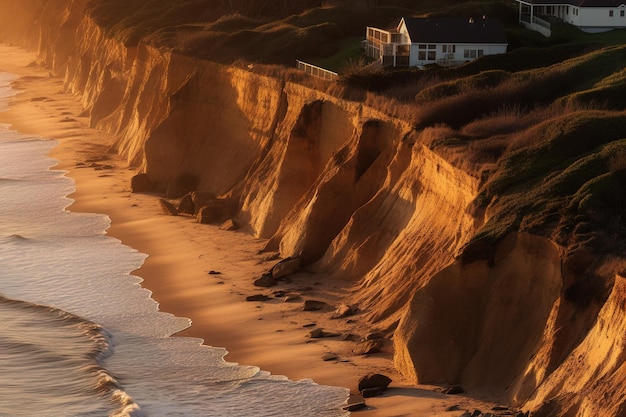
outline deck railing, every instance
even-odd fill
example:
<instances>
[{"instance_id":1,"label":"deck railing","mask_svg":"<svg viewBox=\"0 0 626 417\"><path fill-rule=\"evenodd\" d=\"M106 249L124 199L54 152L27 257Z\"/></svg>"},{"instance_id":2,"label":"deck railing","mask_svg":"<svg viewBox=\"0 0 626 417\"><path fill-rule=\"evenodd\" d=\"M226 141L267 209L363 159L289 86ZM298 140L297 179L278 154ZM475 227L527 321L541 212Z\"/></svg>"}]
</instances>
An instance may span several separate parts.
<instances>
[{"instance_id":1,"label":"deck railing","mask_svg":"<svg viewBox=\"0 0 626 417\"><path fill-rule=\"evenodd\" d=\"M299 60L297 60L296 67L301 70L312 76L320 78L331 81L336 81L338 78L338 74L334 72Z\"/></svg>"},{"instance_id":2,"label":"deck railing","mask_svg":"<svg viewBox=\"0 0 626 417\"><path fill-rule=\"evenodd\" d=\"M551 24L547 21L536 16L532 16L532 22L530 14L522 14L520 17L520 21L526 28L531 30L536 31L547 37L551 37Z\"/></svg>"}]
</instances>

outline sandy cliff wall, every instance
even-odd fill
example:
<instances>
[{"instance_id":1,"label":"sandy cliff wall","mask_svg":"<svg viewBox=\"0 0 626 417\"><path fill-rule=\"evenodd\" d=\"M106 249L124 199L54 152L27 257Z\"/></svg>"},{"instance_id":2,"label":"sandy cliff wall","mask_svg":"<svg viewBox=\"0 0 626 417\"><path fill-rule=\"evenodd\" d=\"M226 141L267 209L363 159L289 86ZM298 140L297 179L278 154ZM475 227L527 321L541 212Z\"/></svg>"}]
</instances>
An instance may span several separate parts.
<instances>
[{"instance_id":1,"label":"sandy cliff wall","mask_svg":"<svg viewBox=\"0 0 626 417\"><path fill-rule=\"evenodd\" d=\"M246 68L226 67L142 45L130 48L110 38L84 12L86 0L22 1L0 0L0 10L14 10L16 19L0 16L1 39L38 47L42 61L57 75L64 77L66 88L81 98L92 126L117 134L116 150L163 188L181 176L190 175L198 179L198 189L229 198L235 207L234 217L252 233L267 240L267 249L279 250L283 256L301 256L308 267L346 281L353 289L347 301L358 304L368 321L390 332L398 325L394 335L397 367L409 378L427 383L459 383L536 411L538 415L573 416L624 416L626 389L618 387L625 379L624 324L626 296L623 277L617 277L608 301L577 309L565 296L565 288L579 273L580 259L542 237L513 233L500 243L492 260L463 263L457 257L482 222L468 211L477 191L478 182L418 142L410 125L355 102L348 102L291 82L254 73Z\"/></svg>"},{"instance_id":2,"label":"sandy cliff wall","mask_svg":"<svg viewBox=\"0 0 626 417\"><path fill-rule=\"evenodd\" d=\"M356 292L353 301L359 303L373 321L382 321L381 327L390 328L397 322L412 290L427 282L429 276L453 260L470 235L474 221L466 210L476 191L476 181L413 140L411 125L354 102L348 102L291 82L257 74L245 68L229 67L174 54L143 44L130 48L112 39L84 13L86 0L33 3L23 11L24 19L38 22L38 47L42 61L57 75L64 77L66 89L81 97L91 125L117 134L116 150L161 188L187 174L198 179L198 190L229 197L236 206L236 219L261 238L269 239L267 248L279 250L283 256L301 256L305 264L357 284L362 290ZM407 273L421 278L406 280Z\"/></svg>"}]
</instances>

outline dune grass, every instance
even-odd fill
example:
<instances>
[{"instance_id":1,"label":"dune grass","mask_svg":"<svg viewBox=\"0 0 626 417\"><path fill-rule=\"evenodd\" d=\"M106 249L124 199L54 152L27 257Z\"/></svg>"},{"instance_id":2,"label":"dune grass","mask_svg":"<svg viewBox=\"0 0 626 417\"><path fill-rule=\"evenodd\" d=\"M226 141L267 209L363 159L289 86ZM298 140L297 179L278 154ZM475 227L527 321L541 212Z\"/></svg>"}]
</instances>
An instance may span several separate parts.
<instances>
[{"instance_id":1,"label":"dune grass","mask_svg":"<svg viewBox=\"0 0 626 417\"><path fill-rule=\"evenodd\" d=\"M488 209L490 217L468 248L469 252L479 241L491 245L511 230L526 230L552 237L564 245L583 244L597 251L626 250L621 242L626 242L626 109L626 29L588 35L567 24L553 24L553 37L547 38L517 25L517 6L508 0L440 1L412 0L356 0L337 6L321 8L321 1L188 0L89 0L87 10L110 35L130 45L146 42L203 59L243 66L254 62L256 71L310 86L345 99L357 101L414 123L418 139L459 167L480 178L482 186L474 204L477 211ZM412 68L377 69L367 65L360 46L366 26L393 27L402 16L442 15L475 16L483 14L503 20L509 44L508 54L486 56L460 67L448 69L432 66L423 71ZM341 73L340 83L322 82L291 69L298 58ZM602 237L609 229L616 233L611 239Z\"/></svg>"}]
</instances>

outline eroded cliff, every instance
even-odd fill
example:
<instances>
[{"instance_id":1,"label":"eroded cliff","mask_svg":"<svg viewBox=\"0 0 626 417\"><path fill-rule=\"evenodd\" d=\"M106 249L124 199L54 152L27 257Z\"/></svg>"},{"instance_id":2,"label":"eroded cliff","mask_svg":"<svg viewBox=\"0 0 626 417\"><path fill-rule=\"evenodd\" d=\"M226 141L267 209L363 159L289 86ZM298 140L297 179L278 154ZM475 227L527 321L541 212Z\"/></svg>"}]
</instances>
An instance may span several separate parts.
<instances>
[{"instance_id":1,"label":"eroded cliff","mask_svg":"<svg viewBox=\"0 0 626 417\"><path fill-rule=\"evenodd\" d=\"M426 145L410 124L358 102L344 100L286 79L254 73L253 68L220 65L177 54L145 44L130 47L111 39L84 11L86 0L41 1L19 6L8 0L0 0L1 10L17 10L19 19L0 18L3 38L31 47L37 43L42 62L65 81L65 88L81 97L91 125L116 134L115 150L161 189L187 175L197 179L197 189L229 199L236 220L284 256L300 256L309 269L342 279L351 290L345 301L358 304L369 321L394 335L397 368L409 378L424 383L459 383L544 415L575 416L623 416L626 391L618 385L625 380L624 311L626 296L623 277L613 272L623 267L623 260L597 259L581 267L606 278L609 299L595 300L582 308L566 296L569 286L579 273L579 257L547 238L524 233L511 233L497 244L490 259L464 259L459 256L487 218L472 206L479 191L479 179L452 165Z\"/></svg>"}]
</instances>

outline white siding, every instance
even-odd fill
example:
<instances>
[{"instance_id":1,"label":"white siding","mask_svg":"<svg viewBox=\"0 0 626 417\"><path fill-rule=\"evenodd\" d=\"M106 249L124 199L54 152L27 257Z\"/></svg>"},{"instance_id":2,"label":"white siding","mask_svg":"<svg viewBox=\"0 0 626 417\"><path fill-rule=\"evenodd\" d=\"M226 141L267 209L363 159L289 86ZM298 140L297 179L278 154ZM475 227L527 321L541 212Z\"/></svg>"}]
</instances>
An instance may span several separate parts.
<instances>
[{"instance_id":1,"label":"white siding","mask_svg":"<svg viewBox=\"0 0 626 417\"><path fill-rule=\"evenodd\" d=\"M434 61L428 60L420 60L418 44L411 45L410 65L413 66L436 63L437 61L447 59L453 61L470 61L478 58L478 52L468 53L474 57L470 58L465 58L465 50L471 51L469 50L477 51L481 50L483 55L489 55L507 53L507 44L454 44L455 48L455 53L448 52L444 53L443 50L443 44L436 44L436 58Z\"/></svg>"},{"instance_id":2,"label":"white siding","mask_svg":"<svg viewBox=\"0 0 626 417\"><path fill-rule=\"evenodd\" d=\"M626 27L626 17L620 17L620 10L625 10L625 7L604 8L598 7L596 8L580 8L579 11L578 21L575 25L582 27L605 27L609 28L620 27ZM613 11L613 16L610 16L610 11Z\"/></svg>"}]
</instances>

